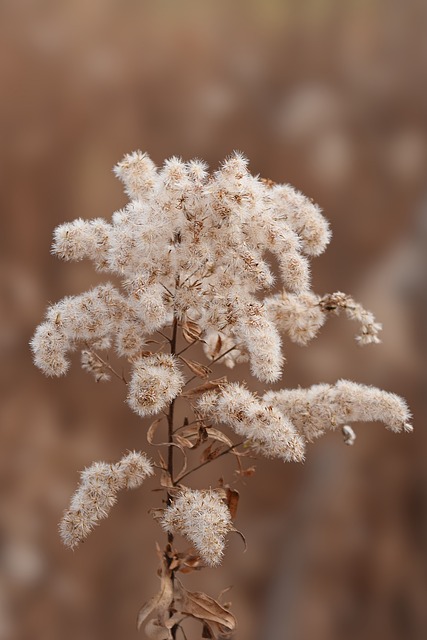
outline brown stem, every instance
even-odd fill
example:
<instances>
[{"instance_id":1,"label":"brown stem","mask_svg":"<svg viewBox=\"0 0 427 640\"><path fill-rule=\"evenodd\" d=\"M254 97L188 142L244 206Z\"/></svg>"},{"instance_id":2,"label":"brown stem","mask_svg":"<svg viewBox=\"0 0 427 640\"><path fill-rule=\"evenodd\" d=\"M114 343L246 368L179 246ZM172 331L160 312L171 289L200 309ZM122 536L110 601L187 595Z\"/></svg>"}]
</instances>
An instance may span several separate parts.
<instances>
[{"instance_id":1,"label":"brown stem","mask_svg":"<svg viewBox=\"0 0 427 640\"><path fill-rule=\"evenodd\" d=\"M86 342L85 341L85 345L88 351L107 369L116 377L126 384L127 384L127 381L123 373L119 374L112 366L97 353L96 353L90 345Z\"/></svg>"},{"instance_id":2,"label":"brown stem","mask_svg":"<svg viewBox=\"0 0 427 640\"><path fill-rule=\"evenodd\" d=\"M167 462L169 475L172 485L174 485L173 473L174 473L173 447L174 419L174 409L175 399L173 399L169 406L169 411L167 416L168 428L168 441L169 445L168 450L168 458ZM178 321L176 317L174 317L172 329L172 336L170 339L170 351L173 356L176 352ZM168 532L168 544L166 550L166 556L170 557L168 552L172 551L172 546L174 537L172 533ZM172 639L175 639L178 626L174 625L171 630ZM167 498L167 504L170 505L172 501L172 497L168 491ZM174 572L172 570L171 578L173 584L174 579ZM174 615L172 608L170 611L170 616Z\"/></svg>"},{"instance_id":3,"label":"brown stem","mask_svg":"<svg viewBox=\"0 0 427 640\"><path fill-rule=\"evenodd\" d=\"M176 482L180 482L186 477L208 464L228 453L243 444L244 442L242 441L231 446L226 449L220 453L214 458L207 460L194 467L179 477L177 478Z\"/></svg>"},{"instance_id":4,"label":"brown stem","mask_svg":"<svg viewBox=\"0 0 427 640\"><path fill-rule=\"evenodd\" d=\"M209 364L212 365L216 363L226 355L232 351L233 350L237 349L237 347L238 346L234 345L228 349L223 353L215 358L216 359L211 360ZM188 385L191 382L199 376L195 375L193 376L187 380L184 386Z\"/></svg>"}]
</instances>

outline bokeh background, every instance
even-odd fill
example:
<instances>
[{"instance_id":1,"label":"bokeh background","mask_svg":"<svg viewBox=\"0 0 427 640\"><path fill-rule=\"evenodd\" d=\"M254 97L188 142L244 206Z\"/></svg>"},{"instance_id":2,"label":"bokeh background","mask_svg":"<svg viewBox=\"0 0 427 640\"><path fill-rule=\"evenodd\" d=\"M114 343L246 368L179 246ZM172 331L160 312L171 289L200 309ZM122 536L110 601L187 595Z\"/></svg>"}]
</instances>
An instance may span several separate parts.
<instances>
[{"instance_id":1,"label":"bokeh background","mask_svg":"<svg viewBox=\"0 0 427 640\"><path fill-rule=\"evenodd\" d=\"M427 4L422 0L246 0L205 2L185 0L3 0L0 4L1 252L0 365L1 369L0 526L0 640L105 640L137 638L135 619L139 606L157 590L155 542L165 538L146 511L161 502L151 479L140 491L124 493L109 517L74 554L61 547L56 525L78 481L78 471L95 460L115 460L129 448L146 449L146 425L128 410L120 383L98 385L75 365L66 379L47 380L32 365L27 344L47 305L65 295L79 293L100 280L88 263L62 264L49 255L52 230L59 223L76 218L107 217L126 200L110 169L125 153L140 147L159 163L171 155L205 158L213 168L235 148L249 156L252 171L279 182L290 182L319 203L333 226L333 241L326 253L313 262L314 289L320 293L343 289L365 303L384 324L383 344L359 349L353 339L355 327L343 319L331 319L319 338L304 350L285 343L288 362L282 383L291 386L348 378L386 388L406 397L414 413L415 434L395 436L378 425L360 425L355 447L346 447L337 432L310 446L305 465L284 465L277 461L260 461L256 474L239 487L241 495L237 525L245 533L249 550L243 555L240 539L231 539L223 567L189 576L188 585L216 596L225 586L239 621L239 640L421 640L427 638L427 448L426 416L427 290ZM219 460L194 479L194 486L215 486L220 475L233 482L232 466Z\"/></svg>"}]
</instances>

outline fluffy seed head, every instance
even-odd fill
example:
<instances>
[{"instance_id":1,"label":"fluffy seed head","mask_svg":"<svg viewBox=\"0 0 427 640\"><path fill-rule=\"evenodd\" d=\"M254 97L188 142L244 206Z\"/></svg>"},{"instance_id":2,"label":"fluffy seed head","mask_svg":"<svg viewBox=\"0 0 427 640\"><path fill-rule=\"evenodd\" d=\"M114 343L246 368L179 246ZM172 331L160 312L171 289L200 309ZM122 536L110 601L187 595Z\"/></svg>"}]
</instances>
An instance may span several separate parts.
<instances>
[{"instance_id":1,"label":"fluffy seed head","mask_svg":"<svg viewBox=\"0 0 427 640\"><path fill-rule=\"evenodd\" d=\"M138 415L144 416L157 413L168 405L180 392L184 383L184 378L178 367L176 359L171 355L161 353L137 359L134 363L131 378L128 387L128 404Z\"/></svg>"},{"instance_id":2,"label":"fluffy seed head","mask_svg":"<svg viewBox=\"0 0 427 640\"><path fill-rule=\"evenodd\" d=\"M223 556L225 545L225 537L232 528L232 522L229 510L219 494L213 490L205 490L201 491L185 488L173 502L164 512L161 520L161 524L165 531L172 533L178 533L186 537L194 546L204 561L211 566L216 566L220 564Z\"/></svg>"},{"instance_id":3,"label":"fluffy seed head","mask_svg":"<svg viewBox=\"0 0 427 640\"><path fill-rule=\"evenodd\" d=\"M81 482L71 500L69 509L65 511L59 526L60 535L65 546L73 548L85 539L100 520L107 517L112 507L117 502L117 492L122 489L139 487L145 478L153 473L153 468L151 463L144 453L132 451L125 456L117 463L111 464L103 462L95 462L81 473Z\"/></svg>"}]
</instances>

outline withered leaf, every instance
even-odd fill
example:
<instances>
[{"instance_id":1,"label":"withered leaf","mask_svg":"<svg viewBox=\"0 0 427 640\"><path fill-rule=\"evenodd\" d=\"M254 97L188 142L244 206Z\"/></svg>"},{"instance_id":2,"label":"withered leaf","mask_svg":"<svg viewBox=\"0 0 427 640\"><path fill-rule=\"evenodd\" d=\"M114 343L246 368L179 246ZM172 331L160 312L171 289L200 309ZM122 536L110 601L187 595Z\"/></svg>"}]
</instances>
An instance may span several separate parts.
<instances>
[{"instance_id":1,"label":"withered leaf","mask_svg":"<svg viewBox=\"0 0 427 640\"><path fill-rule=\"evenodd\" d=\"M147 432L147 440L149 444L153 444L153 438L158 426L159 426L163 419L164 418L158 418L152 422Z\"/></svg>"},{"instance_id":2,"label":"withered leaf","mask_svg":"<svg viewBox=\"0 0 427 640\"><path fill-rule=\"evenodd\" d=\"M238 534L241 538L244 544L244 552L248 551L247 550L247 544L246 539L243 533L239 530L233 527L231 530L233 532Z\"/></svg>"},{"instance_id":3,"label":"withered leaf","mask_svg":"<svg viewBox=\"0 0 427 640\"><path fill-rule=\"evenodd\" d=\"M180 613L174 613L165 623L165 625L167 629L171 629L176 625L182 622L183 618L182 614Z\"/></svg>"},{"instance_id":4,"label":"withered leaf","mask_svg":"<svg viewBox=\"0 0 427 640\"><path fill-rule=\"evenodd\" d=\"M243 477L248 477L253 476L256 471L256 467L254 466L252 466L245 469L240 469L235 473Z\"/></svg>"},{"instance_id":5,"label":"withered leaf","mask_svg":"<svg viewBox=\"0 0 427 640\"><path fill-rule=\"evenodd\" d=\"M202 330L200 326L196 323L189 320L187 320L182 323L182 332L183 336L187 343L192 343L198 340L202 334Z\"/></svg>"},{"instance_id":6,"label":"withered leaf","mask_svg":"<svg viewBox=\"0 0 427 640\"><path fill-rule=\"evenodd\" d=\"M229 631L233 631L236 627L236 621L234 616L218 602L203 592L191 592L186 590L177 578L175 578L176 588L177 588L176 599L179 603L179 610L185 614L201 620L210 626L215 625L219 625L219 630L223 633Z\"/></svg>"},{"instance_id":7,"label":"withered leaf","mask_svg":"<svg viewBox=\"0 0 427 640\"><path fill-rule=\"evenodd\" d=\"M233 447L233 443L231 439L226 436L223 432L215 428L211 427L207 427L206 432L209 438L214 440L219 441L225 444L229 447Z\"/></svg>"},{"instance_id":8,"label":"withered leaf","mask_svg":"<svg viewBox=\"0 0 427 640\"><path fill-rule=\"evenodd\" d=\"M191 440L182 435L178 434L175 434L174 437L177 442L183 447L192 449L193 448L194 448L195 443Z\"/></svg>"},{"instance_id":9,"label":"withered leaf","mask_svg":"<svg viewBox=\"0 0 427 640\"><path fill-rule=\"evenodd\" d=\"M224 450L222 446L221 445L215 449L213 447L215 446L215 442L213 442L207 446L203 451L200 457L200 461L203 463L216 459Z\"/></svg>"},{"instance_id":10,"label":"withered leaf","mask_svg":"<svg viewBox=\"0 0 427 640\"><path fill-rule=\"evenodd\" d=\"M159 520L163 517L164 511L164 509L158 508L151 508L148 512L155 520Z\"/></svg>"},{"instance_id":11,"label":"withered leaf","mask_svg":"<svg viewBox=\"0 0 427 640\"><path fill-rule=\"evenodd\" d=\"M163 570L160 578L161 582L160 589L158 593L146 603L142 606L138 614L137 623L137 629L139 630L146 619L153 613L157 613L161 616L166 615L173 600L173 584L170 576Z\"/></svg>"},{"instance_id":12,"label":"withered leaf","mask_svg":"<svg viewBox=\"0 0 427 640\"><path fill-rule=\"evenodd\" d=\"M212 371L210 368L198 362L193 360L189 360L181 356L179 357L195 375L203 379L208 378Z\"/></svg>"},{"instance_id":13,"label":"withered leaf","mask_svg":"<svg viewBox=\"0 0 427 640\"><path fill-rule=\"evenodd\" d=\"M179 570L183 573L188 573L202 569L205 565L199 556L191 555L187 555L182 559L182 563Z\"/></svg>"},{"instance_id":14,"label":"withered leaf","mask_svg":"<svg viewBox=\"0 0 427 640\"><path fill-rule=\"evenodd\" d=\"M215 347L211 355L212 357L212 359L214 359L220 354L223 342L220 334L218 334L217 340L215 346Z\"/></svg>"},{"instance_id":15,"label":"withered leaf","mask_svg":"<svg viewBox=\"0 0 427 640\"><path fill-rule=\"evenodd\" d=\"M160 485L165 488L171 488L174 486L172 480L170 473L165 469L163 469L161 473L160 481Z\"/></svg>"},{"instance_id":16,"label":"withered leaf","mask_svg":"<svg viewBox=\"0 0 427 640\"><path fill-rule=\"evenodd\" d=\"M203 442L205 442L208 437L207 430L206 426L201 421L196 425L192 426L185 429L181 432L181 436L193 443L191 448L195 449Z\"/></svg>"},{"instance_id":17,"label":"withered leaf","mask_svg":"<svg viewBox=\"0 0 427 640\"><path fill-rule=\"evenodd\" d=\"M172 632L168 626L169 619L164 625L160 620L153 619L148 622L144 629L146 637L152 640L173 640Z\"/></svg>"},{"instance_id":18,"label":"withered leaf","mask_svg":"<svg viewBox=\"0 0 427 640\"><path fill-rule=\"evenodd\" d=\"M158 451L159 460L160 464L160 467L163 469L167 469L167 465L166 462L163 457L160 451Z\"/></svg>"},{"instance_id":19,"label":"withered leaf","mask_svg":"<svg viewBox=\"0 0 427 640\"><path fill-rule=\"evenodd\" d=\"M240 495L238 491L227 486L226 489L227 496L226 501L227 499L227 505L233 520L235 519L237 513L237 509Z\"/></svg>"},{"instance_id":20,"label":"withered leaf","mask_svg":"<svg viewBox=\"0 0 427 640\"><path fill-rule=\"evenodd\" d=\"M225 376L220 378L203 383L203 384L188 390L181 394L183 398L184 397L192 398L202 394L208 391L216 389L227 382L227 377Z\"/></svg>"}]
</instances>

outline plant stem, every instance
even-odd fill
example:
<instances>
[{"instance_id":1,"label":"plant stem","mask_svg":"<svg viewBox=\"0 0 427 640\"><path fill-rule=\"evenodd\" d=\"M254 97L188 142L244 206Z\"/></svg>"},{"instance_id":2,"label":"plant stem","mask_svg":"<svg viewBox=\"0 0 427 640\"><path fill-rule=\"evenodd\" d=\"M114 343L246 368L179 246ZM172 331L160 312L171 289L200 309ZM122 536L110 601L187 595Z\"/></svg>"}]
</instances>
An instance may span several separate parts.
<instances>
[{"instance_id":1,"label":"plant stem","mask_svg":"<svg viewBox=\"0 0 427 640\"><path fill-rule=\"evenodd\" d=\"M173 452L174 448L173 444L174 422L174 409L175 399L173 399L170 404L167 417L168 427L168 457L167 462L169 475L172 485L174 484L174 477L173 479L174 467ZM178 321L176 317L174 317L172 329L172 336L170 339L170 351L173 356L176 352ZM168 540L167 551L172 549L172 545L174 537L172 533L168 532ZM171 630L171 635L175 640L178 626L174 625ZM172 503L172 497L168 491L167 498L167 502L168 506ZM174 580L174 573L172 570L171 575L172 585ZM173 610L170 610L170 615L173 616Z\"/></svg>"},{"instance_id":2,"label":"plant stem","mask_svg":"<svg viewBox=\"0 0 427 640\"><path fill-rule=\"evenodd\" d=\"M174 410L175 398L170 402L169 411L167 416L168 426L168 443L171 445L173 442L173 434ZM172 336L170 340L170 350L172 355L176 355L176 348L177 334L178 322L176 318L174 318L172 330ZM169 446L168 451L168 471L173 484L173 446ZM170 497L168 497L168 504L170 501Z\"/></svg>"},{"instance_id":3,"label":"plant stem","mask_svg":"<svg viewBox=\"0 0 427 640\"><path fill-rule=\"evenodd\" d=\"M209 459L205 461L194 467L182 475L178 479L177 477L177 482L182 480L189 475L210 463L226 454L245 443L242 441L231 446L219 453L215 458Z\"/></svg>"}]
</instances>

